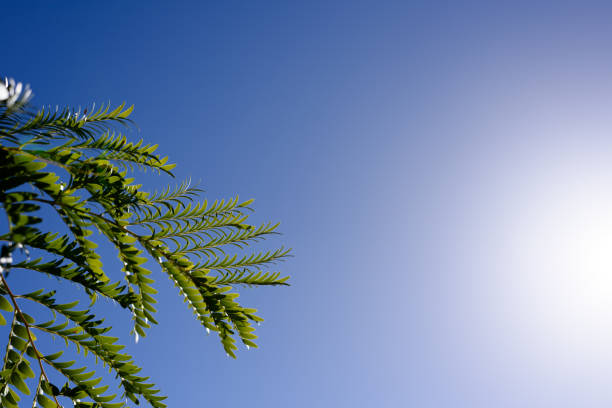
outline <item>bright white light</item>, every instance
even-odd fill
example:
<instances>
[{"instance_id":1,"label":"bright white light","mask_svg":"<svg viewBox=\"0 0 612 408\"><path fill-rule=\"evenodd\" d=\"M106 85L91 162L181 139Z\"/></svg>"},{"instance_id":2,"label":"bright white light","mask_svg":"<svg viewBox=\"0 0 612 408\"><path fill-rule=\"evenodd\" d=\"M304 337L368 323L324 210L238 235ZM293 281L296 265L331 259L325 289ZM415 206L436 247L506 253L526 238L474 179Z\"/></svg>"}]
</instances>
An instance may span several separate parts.
<instances>
[{"instance_id":1,"label":"bright white light","mask_svg":"<svg viewBox=\"0 0 612 408\"><path fill-rule=\"evenodd\" d=\"M509 280L507 289L513 299L513 314L527 338L531 338L533 343L549 349L555 356L560 352L584 360L610 348L612 335L612 167L598 168L587 162L573 167L571 163L541 163L541 167L532 169L531 177L526 177L510 216L511 239L508 243L510 257L514 265L515 275Z\"/></svg>"}]
</instances>

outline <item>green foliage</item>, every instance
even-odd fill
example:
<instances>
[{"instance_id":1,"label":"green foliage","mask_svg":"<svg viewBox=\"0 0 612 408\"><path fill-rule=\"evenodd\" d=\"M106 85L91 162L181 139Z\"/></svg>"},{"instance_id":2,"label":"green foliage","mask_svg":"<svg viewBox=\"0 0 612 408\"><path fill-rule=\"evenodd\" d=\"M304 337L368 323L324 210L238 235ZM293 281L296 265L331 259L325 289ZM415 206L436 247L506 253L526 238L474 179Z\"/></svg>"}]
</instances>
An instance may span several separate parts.
<instances>
[{"instance_id":1,"label":"green foliage","mask_svg":"<svg viewBox=\"0 0 612 408\"><path fill-rule=\"evenodd\" d=\"M152 407L165 407L161 395L114 337L108 335L110 328L92 311L98 298L111 299L125 308L133 323L132 335L138 340L155 321L155 283L145 262L152 261L170 278L189 307L206 330L217 332L226 353L234 358L238 340L248 347L256 347L253 323L261 321L255 310L237 304L235 286L286 285L289 278L267 268L290 253L285 249L243 254L250 244L276 233L278 224L250 225L248 221L252 200L241 202L237 196L227 200L197 201L201 191L187 182L148 194L131 176L147 170L169 174L174 166L155 153L158 146L128 141L116 125L127 123L132 107L104 107L76 112L69 109L41 109L33 112L29 107L30 90L11 80L0 85L0 200L8 221L8 231L0 236L0 323L11 327L0 377L0 407L18 407L25 396L31 396L32 406L57 407L62 399L70 399L76 407L124 407L145 399ZM58 303L55 292L41 289L31 293L14 293L9 286L9 272L25 269L70 282L89 296L91 303L87 308L78 308L78 302ZM84 356L93 355L99 364L91 369L78 362L63 359L63 349L45 356L36 346L37 336L53 336ZM92 237L96 231L114 247L123 266L121 281L115 281L106 273ZM113 372L118 380L121 394L109 393L98 372L101 366ZM44 221L51 209L67 227L65 233L51 231ZM49 312L50 318L28 316L24 310L40 311L41 307ZM53 383L46 373L51 369L64 378L65 384ZM38 377L36 390L31 390L27 380Z\"/></svg>"}]
</instances>

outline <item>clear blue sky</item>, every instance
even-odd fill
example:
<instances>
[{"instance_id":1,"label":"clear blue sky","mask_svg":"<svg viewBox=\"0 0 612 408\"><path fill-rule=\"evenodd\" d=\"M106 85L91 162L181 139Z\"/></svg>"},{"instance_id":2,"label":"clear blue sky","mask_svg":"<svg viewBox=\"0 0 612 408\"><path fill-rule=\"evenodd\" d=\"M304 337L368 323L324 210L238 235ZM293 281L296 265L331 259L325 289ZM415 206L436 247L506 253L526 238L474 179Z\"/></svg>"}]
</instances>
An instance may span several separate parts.
<instances>
[{"instance_id":1,"label":"clear blue sky","mask_svg":"<svg viewBox=\"0 0 612 408\"><path fill-rule=\"evenodd\" d=\"M244 303L258 307L266 321L258 330L260 349L240 352L237 360L228 359L213 336L208 337L179 300L168 280L156 272L160 297L159 325L137 346L127 335L127 325L115 327L145 370L169 397L169 407L602 407L612 405L612 106L612 9L607 2L441 2L429 1L195 2L23 2L3 4L1 73L32 84L36 104L85 105L94 102L134 103L138 129L131 136L155 143L178 165L177 176L201 179L209 197L255 197L258 220L281 220L283 236L276 241L294 248L295 257L280 266L292 279L290 288L242 290Z\"/></svg>"}]
</instances>

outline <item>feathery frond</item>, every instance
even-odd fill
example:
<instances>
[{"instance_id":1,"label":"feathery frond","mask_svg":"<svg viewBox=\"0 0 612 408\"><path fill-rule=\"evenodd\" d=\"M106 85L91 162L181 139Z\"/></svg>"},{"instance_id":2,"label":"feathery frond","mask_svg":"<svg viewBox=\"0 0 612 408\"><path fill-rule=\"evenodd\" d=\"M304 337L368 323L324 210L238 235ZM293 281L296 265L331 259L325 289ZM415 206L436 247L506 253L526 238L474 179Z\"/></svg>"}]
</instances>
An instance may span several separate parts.
<instances>
[{"instance_id":1,"label":"feathery frond","mask_svg":"<svg viewBox=\"0 0 612 408\"><path fill-rule=\"evenodd\" d=\"M253 308L245 308L237 302L238 294L232 290L238 286L287 285L288 277L266 269L290 253L285 248L244 254L243 250L277 232L278 223L249 224L252 200L240 202L238 196L225 200L200 201L201 189L188 180L152 193L145 191L134 180L139 171L151 170L172 176L173 163L155 153L158 146L130 140L117 128L129 123L132 107L104 105L85 109L45 108L33 111L28 103L32 91L12 80L5 80L0 86L0 202L9 222L8 229L0 235L0 324L11 324L0 379L0 407L16 407L32 392L35 403L47 408L61 406L60 401L70 400L77 407L120 408L143 400L155 408L165 407L162 397L114 337L109 335L110 327L94 313L98 298L107 298L121 305L133 321L132 333L138 341L155 322L156 284L148 262L152 262L171 279L191 310L206 330L217 332L226 353L235 358L238 339L248 347L256 347L253 323L262 321ZM9 272L25 269L75 284L89 295L91 303L88 308L76 309L78 302L61 303L56 300L56 293L43 290L22 294L11 291ZM58 338L84 356L93 356L99 364L93 369L62 358L62 349L45 355L37 348L37 335ZM113 248L123 266L119 274L106 272L93 237L95 232ZM122 395L109 393L100 372L100 367L115 372ZM64 231L50 230L46 218L50 209L63 223ZM26 314L35 305L50 312L45 321ZM53 383L47 373L48 369L68 381L62 386ZM30 389L30 380L37 378L36 389Z\"/></svg>"}]
</instances>

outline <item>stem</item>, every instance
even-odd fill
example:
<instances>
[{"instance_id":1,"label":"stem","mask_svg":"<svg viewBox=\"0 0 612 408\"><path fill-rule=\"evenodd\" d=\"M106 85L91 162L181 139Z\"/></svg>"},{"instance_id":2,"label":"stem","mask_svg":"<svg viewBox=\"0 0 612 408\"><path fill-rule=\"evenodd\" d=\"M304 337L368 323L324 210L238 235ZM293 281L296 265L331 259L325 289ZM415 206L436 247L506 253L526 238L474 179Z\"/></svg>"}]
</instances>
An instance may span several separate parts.
<instances>
[{"instance_id":1,"label":"stem","mask_svg":"<svg viewBox=\"0 0 612 408\"><path fill-rule=\"evenodd\" d=\"M15 325L16 319L16 313L14 313L9 333L9 337L7 343L4 359L3 363L2 370L6 369L6 365L8 361L8 355L10 342L13 335L13 330Z\"/></svg>"},{"instance_id":2,"label":"stem","mask_svg":"<svg viewBox=\"0 0 612 408\"><path fill-rule=\"evenodd\" d=\"M10 297L15 309L16 314L19 315L21 321L25 326L30 344L31 344L39 365L41 374L44 378L47 383L50 383L49 379L46 373L42 364L42 356L37 349L34 342L30 326L19 307L15 296L9 287L3 274L0 274L0 279ZM52 395L57 407L61 407L55 395Z\"/></svg>"},{"instance_id":3,"label":"stem","mask_svg":"<svg viewBox=\"0 0 612 408\"><path fill-rule=\"evenodd\" d=\"M43 377L42 372L39 376L38 382L35 395L34 396L32 404L32 408L35 408L36 406L37 398L40 391L42 381Z\"/></svg>"}]
</instances>

